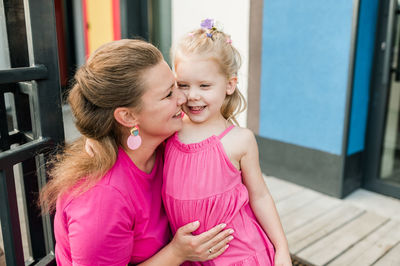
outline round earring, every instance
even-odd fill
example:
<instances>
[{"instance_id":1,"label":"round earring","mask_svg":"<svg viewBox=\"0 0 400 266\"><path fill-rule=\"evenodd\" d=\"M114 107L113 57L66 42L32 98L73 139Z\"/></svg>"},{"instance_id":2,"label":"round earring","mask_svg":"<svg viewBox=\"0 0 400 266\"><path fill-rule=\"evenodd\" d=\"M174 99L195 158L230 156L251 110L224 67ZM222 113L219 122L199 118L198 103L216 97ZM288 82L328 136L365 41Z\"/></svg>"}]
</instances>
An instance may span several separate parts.
<instances>
[{"instance_id":1,"label":"round earring","mask_svg":"<svg viewBox=\"0 0 400 266\"><path fill-rule=\"evenodd\" d=\"M130 132L131 132L131 134L128 138L127 141L127 145L131 150L135 150L139 148L142 142L142 140L139 134L139 128L137 125L133 127Z\"/></svg>"}]
</instances>

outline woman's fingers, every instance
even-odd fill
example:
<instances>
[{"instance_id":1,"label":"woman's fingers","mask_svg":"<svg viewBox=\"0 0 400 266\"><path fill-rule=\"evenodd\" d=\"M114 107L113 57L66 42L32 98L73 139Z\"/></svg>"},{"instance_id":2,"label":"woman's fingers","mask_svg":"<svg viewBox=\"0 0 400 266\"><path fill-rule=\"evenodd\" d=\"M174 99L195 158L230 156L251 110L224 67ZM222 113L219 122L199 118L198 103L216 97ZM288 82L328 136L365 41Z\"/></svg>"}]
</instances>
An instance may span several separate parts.
<instances>
[{"instance_id":1,"label":"woman's fingers","mask_svg":"<svg viewBox=\"0 0 400 266\"><path fill-rule=\"evenodd\" d=\"M228 229L224 230L226 226L225 224L221 224L216 226L209 230L198 235L192 235L192 233L199 228L200 223L197 221L185 225L179 228L176 233L172 242L175 244L177 253L185 260L196 261L204 261L209 260L215 258L224 252L228 247L227 243L234 238L230 235L234 232L232 229Z\"/></svg>"},{"instance_id":2,"label":"woman's fingers","mask_svg":"<svg viewBox=\"0 0 400 266\"><path fill-rule=\"evenodd\" d=\"M207 231L204 232L198 235L197 237L200 242L205 243L211 240L217 236L218 234L221 241L225 235L225 237L229 235L229 232L226 232L229 230L222 231L226 226L226 224L220 224L216 226ZM221 233L223 234L219 235L220 233Z\"/></svg>"},{"instance_id":3,"label":"woman's fingers","mask_svg":"<svg viewBox=\"0 0 400 266\"><path fill-rule=\"evenodd\" d=\"M215 258L222 254L229 246L230 245L226 244L220 248L215 248L217 249L212 248L208 250L209 254L208 258L206 259L209 260L213 259ZM211 253L209 252L211 249Z\"/></svg>"},{"instance_id":4,"label":"woman's fingers","mask_svg":"<svg viewBox=\"0 0 400 266\"><path fill-rule=\"evenodd\" d=\"M229 236L225 238L221 241L218 241L217 244L213 244L211 240L208 244L211 247L207 250L209 254L209 258L207 259L212 259L218 256L224 252L229 246L229 244L228 244L233 238L232 234L231 236L230 234Z\"/></svg>"},{"instance_id":5,"label":"woman's fingers","mask_svg":"<svg viewBox=\"0 0 400 266\"><path fill-rule=\"evenodd\" d=\"M179 232L183 234L186 235L184 234L189 234L193 232L198 229L199 225L200 225L199 221L194 221L196 222L189 223L179 228L177 231L181 231Z\"/></svg>"},{"instance_id":6,"label":"woman's fingers","mask_svg":"<svg viewBox=\"0 0 400 266\"><path fill-rule=\"evenodd\" d=\"M200 236L199 242L202 243L205 248L211 248L215 246L222 247L234 238L233 237L232 235L234 231L233 229L228 229L221 231L223 229L217 228L215 228L219 226L217 226L205 232L198 236L199 238ZM225 228L224 224L221 227Z\"/></svg>"}]
</instances>

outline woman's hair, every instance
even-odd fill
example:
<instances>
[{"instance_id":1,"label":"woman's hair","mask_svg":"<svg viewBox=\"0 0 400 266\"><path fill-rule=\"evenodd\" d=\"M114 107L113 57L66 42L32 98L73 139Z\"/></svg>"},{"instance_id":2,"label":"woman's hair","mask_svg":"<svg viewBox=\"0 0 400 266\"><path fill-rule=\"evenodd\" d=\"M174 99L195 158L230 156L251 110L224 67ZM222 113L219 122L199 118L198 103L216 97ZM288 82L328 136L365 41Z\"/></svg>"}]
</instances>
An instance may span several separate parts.
<instances>
[{"instance_id":1,"label":"woman's hair","mask_svg":"<svg viewBox=\"0 0 400 266\"><path fill-rule=\"evenodd\" d=\"M145 91L144 78L145 71L163 61L162 53L154 46L144 41L136 40L120 40L105 44L96 50L89 58L86 63L77 70L74 79L74 83L68 95L68 101L75 119L75 125L83 136L65 147L64 151L55 156L49 164L49 173L50 180L41 191L39 202L42 207L43 212L54 212L57 198L66 191L83 192L101 178L114 164L117 157L118 147L121 143L122 131L122 126L118 124L114 118L114 110L118 107L131 107L140 112L142 105L141 98ZM85 151L85 143L86 137L95 140L96 156L90 157Z\"/></svg>"},{"instance_id":2,"label":"woman's hair","mask_svg":"<svg viewBox=\"0 0 400 266\"><path fill-rule=\"evenodd\" d=\"M175 68L179 60L180 56L189 55L194 55L204 57L204 59L213 59L218 65L221 73L228 79L233 77L237 77L239 69L241 65L241 57L239 52L232 44L230 36L214 27L210 29L201 28L191 32L182 38L173 49L171 58L174 58L174 62ZM244 97L236 86L234 93L230 95L226 95L226 97L221 108L221 113L225 119L230 120L237 124L236 115L245 110L246 106L246 102Z\"/></svg>"}]
</instances>

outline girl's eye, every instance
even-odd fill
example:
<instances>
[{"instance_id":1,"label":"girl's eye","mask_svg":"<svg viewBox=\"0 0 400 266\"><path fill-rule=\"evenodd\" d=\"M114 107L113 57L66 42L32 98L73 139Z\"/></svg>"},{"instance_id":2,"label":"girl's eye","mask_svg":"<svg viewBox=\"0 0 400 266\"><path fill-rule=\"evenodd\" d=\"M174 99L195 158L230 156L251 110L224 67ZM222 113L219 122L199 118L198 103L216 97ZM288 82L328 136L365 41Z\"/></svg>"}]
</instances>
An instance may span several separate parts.
<instances>
[{"instance_id":1,"label":"girl's eye","mask_svg":"<svg viewBox=\"0 0 400 266\"><path fill-rule=\"evenodd\" d=\"M178 82L178 86L181 90L182 89L188 88L188 85L184 84L179 84Z\"/></svg>"},{"instance_id":2,"label":"girl's eye","mask_svg":"<svg viewBox=\"0 0 400 266\"><path fill-rule=\"evenodd\" d=\"M205 88L210 87L210 85L208 84L201 84L200 87Z\"/></svg>"},{"instance_id":3,"label":"girl's eye","mask_svg":"<svg viewBox=\"0 0 400 266\"><path fill-rule=\"evenodd\" d=\"M172 90L171 90L166 97L167 98L171 97L173 93Z\"/></svg>"}]
</instances>

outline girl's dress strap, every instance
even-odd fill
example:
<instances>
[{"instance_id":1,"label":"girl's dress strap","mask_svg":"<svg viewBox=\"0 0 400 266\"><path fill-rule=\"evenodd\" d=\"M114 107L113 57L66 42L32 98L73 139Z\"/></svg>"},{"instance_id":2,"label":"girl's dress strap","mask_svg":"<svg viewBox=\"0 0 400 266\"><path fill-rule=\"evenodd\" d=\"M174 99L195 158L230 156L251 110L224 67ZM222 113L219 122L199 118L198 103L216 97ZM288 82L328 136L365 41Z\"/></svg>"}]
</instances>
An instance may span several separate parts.
<instances>
[{"instance_id":1,"label":"girl's dress strap","mask_svg":"<svg viewBox=\"0 0 400 266\"><path fill-rule=\"evenodd\" d=\"M234 128L234 125L232 125L230 126L221 133L218 137L220 139L221 139Z\"/></svg>"}]
</instances>

